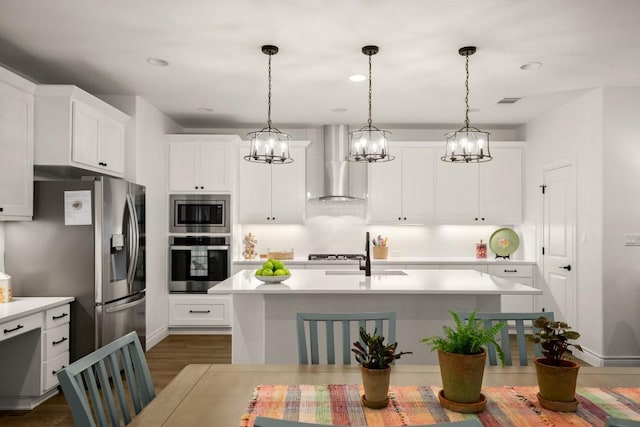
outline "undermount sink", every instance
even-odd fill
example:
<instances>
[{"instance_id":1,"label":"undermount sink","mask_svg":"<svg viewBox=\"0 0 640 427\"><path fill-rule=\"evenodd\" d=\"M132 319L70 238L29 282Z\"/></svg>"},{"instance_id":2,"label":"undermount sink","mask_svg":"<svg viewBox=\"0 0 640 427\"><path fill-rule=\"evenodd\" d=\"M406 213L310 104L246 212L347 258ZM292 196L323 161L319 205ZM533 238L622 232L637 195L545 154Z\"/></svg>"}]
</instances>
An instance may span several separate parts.
<instances>
[{"instance_id":1,"label":"undermount sink","mask_svg":"<svg viewBox=\"0 0 640 427\"><path fill-rule=\"evenodd\" d=\"M362 270L326 270L325 273L327 275L364 275L365 272ZM403 271L397 270L379 270L377 271L372 271L370 275L407 275L407 273Z\"/></svg>"}]
</instances>

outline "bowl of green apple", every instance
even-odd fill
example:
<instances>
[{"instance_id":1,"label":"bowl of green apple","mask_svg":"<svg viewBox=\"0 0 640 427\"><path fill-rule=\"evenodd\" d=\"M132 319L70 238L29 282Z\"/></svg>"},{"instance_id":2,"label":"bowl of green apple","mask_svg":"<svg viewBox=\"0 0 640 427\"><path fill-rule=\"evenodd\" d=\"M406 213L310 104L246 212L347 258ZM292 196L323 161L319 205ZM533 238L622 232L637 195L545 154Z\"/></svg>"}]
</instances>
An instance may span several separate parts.
<instances>
[{"instance_id":1,"label":"bowl of green apple","mask_svg":"<svg viewBox=\"0 0 640 427\"><path fill-rule=\"evenodd\" d=\"M255 273L255 277L259 280L265 283L279 283L291 277L289 270L285 267L284 263L280 260L268 259Z\"/></svg>"}]
</instances>

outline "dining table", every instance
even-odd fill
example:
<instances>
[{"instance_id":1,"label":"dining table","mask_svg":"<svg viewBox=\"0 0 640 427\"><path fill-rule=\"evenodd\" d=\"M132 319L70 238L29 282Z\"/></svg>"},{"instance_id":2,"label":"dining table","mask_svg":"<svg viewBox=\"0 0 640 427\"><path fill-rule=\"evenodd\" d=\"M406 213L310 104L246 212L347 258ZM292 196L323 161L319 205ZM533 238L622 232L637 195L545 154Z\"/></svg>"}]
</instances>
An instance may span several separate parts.
<instances>
[{"instance_id":1,"label":"dining table","mask_svg":"<svg viewBox=\"0 0 640 427\"><path fill-rule=\"evenodd\" d=\"M298 390L295 399L304 399L305 393L300 394L300 387L326 389L328 385L357 388L361 383L361 374L359 365L301 365L259 364L254 365L234 364L189 364L131 421L131 426L219 426L224 427L251 426L255 415L257 390L279 390ZM593 401L581 400L581 406L595 414L582 425L603 425L603 416L608 415L600 410L592 394L597 390L613 391L606 395L615 402L606 404L614 413L618 410L640 416L640 405L635 401L622 395L620 390L632 390L637 399L640 395L640 368L632 367L584 367L580 368L578 379L578 391ZM537 389L535 366L486 366L483 381L483 390L488 394L489 390L508 390L514 402L507 401L506 406L524 405L526 410L537 416L546 411L538 406L534 398L524 399L522 390ZM417 392L421 395L442 388L439 365L405 365L397 364L392 367L391 388L399 393ZM446 410L441 416L449 416L448 420L462 419L465 414L455 414ZM352 402L345 406L336 405L330 410L339 411L355 404ZM413 425L406 417L403 422L395 425ZM282 406L283 402L276 399L274 405ZM489 423L482 423L486 425L501 425Z\"/></svg>"}]
</instances>

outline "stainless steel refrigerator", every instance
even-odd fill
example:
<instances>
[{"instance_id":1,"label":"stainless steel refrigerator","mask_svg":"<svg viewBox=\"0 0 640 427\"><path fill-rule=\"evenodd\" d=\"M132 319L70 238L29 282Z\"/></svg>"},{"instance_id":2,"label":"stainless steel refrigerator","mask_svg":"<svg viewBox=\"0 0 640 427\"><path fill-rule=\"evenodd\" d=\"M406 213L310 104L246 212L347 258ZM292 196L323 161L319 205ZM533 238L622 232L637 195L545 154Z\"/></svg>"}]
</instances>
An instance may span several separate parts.
<instances>
[{"instance_id":1,"label":"stainless steel refrigerator","mask_svg":"<svg viewBox=\"0 0 640 427\"><path fill-rule=\"evenodd\" d=\"M6 222L5 227L5 270L11 277L14 296L72 296L76 299L72 304L70 330L70 357L72 362L134 329L145 347L145 187L119 179L106 177L92 177L76 180L63 180L37 181L34 185L34 216L31 222Z\"/></svg>"}]
</instances>

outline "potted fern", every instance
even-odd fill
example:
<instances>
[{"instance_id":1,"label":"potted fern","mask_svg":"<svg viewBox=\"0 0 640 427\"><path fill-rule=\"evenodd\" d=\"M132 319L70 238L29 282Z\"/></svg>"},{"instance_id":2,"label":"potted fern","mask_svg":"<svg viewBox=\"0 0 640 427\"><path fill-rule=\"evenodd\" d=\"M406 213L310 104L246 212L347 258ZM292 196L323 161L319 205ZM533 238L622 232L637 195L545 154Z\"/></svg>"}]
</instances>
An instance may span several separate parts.
<instances>
[{"instance_id":1,"label":"potted fern","mask_svg":"<svg viewBox=\"0 0 640 427\"><path fill-rule=\"evenodd\" d=\"M571 354L570 346L582 351L581 346L568 341L580 338L580 333L572 329L567 323L560 321L552 321L543 316L533 322L534 332L527 337L528 341L540 345L543 356L535 359L536 370L539 389L538 400L543 408L559 411L576 411L578 403L575 394L578 372L580 365L576 362L562 358L567 354Z\"/></svg>"},{"instance_id":2,"label":"potted fern","mask_svg":"<svg viewBox=\"0 0 640 427\"><path fill-rule=\"evenodd\" d=\"M385 337L376 335L377 329L371 335L362 327L359 328L360 341L353 342L352 352L355 353L356 359L360 365L363 380L364 394L362 397L362 401L365 406L376 409L383 408L387 406L389 402L388 394L390 379L391 365L396 359L400 359L402 355L409 354L413 352L397 352L398 343L384 344Z\"/></svg>"},{"instance_id":3,"label":"potted fern","mask_svg":"<svg viewBox=\"0 0 640 427\"><path fill-rule=\"evenodd\" d=\"M504 355L501 347L495 338L497 334L507 323L500 322L487 329L482 321L477 321L475 311L471 312L466 322L462 320L459 314L449 310L455 322L455 327L444 326L445 336L432 336L420 340L431 347L431 351L437 350L443 386L443 390L439 394L439 399L442 406L453 411L472 413L482 411L486 405L486 399L481 393L482 382L486 358L486 351L485 346L491 343L495 345L498 356L503 366L505 362Z\"/></svg>"}]
</instances>

